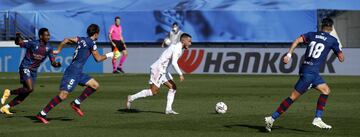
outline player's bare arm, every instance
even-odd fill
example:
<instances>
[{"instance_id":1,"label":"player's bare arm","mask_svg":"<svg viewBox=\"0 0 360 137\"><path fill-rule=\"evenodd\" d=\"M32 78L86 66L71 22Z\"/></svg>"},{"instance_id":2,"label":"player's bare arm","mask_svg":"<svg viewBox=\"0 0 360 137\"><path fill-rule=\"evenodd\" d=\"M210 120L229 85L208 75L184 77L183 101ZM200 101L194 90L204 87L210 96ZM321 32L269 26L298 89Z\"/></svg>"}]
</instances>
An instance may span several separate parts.
<instances>
[{"instance_id":1,"label":"player's bare arm","mask_svg":"<svg viewBox=\"0 0 360 137\"><path fill-rule=\"evenodd\" d=\"M290 61L292 53L293 53L295 49L299 44L304 42L303 38L302 37L298 37L292 44L286 56L284 56L283 61L286 65L289 61Z\"/></svg>"},{"instance_id":2,"label":"player's bare arm","mask_svg":"<svg viewBox=\"0 0 360 137\"><path fill-rule=\"evenodd\" d=\"M105 60L109 57L108 56L110 57L111 56L112 58L113 54L111 55L100 55L97 50L93 50L95 51L92 51L92 54L96 61L96 62L100 62ZM110 54L112 53L114 52L110 52ZM109 54L108 52L107 54Z\"/></svg>"},{"instance_id":3,"label":"player's bare arm","mask_svg":"<svg viewBox=\"0 0 360 137\"><path fill-rule=\"evenodd\" d=\"M75 43L79 40L78 39L77 37L72 37L74 38L66 38L59 44L58 49L53 51L53 55L54 54L56 55L60 53L63 47L67 44Z\"/></svg>"}]
</instances>

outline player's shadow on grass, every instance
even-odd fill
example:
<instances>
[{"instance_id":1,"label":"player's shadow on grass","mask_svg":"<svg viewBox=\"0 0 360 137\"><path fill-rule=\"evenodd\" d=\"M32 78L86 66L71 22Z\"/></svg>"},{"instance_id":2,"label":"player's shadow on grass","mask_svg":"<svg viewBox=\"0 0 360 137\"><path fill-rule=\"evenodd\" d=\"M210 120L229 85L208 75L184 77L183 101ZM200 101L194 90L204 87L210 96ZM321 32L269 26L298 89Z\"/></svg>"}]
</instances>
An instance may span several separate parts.
<instances>
[{"instance_id":1,"label":"player's shadow on grass","mask_svg":"<svg viewBox=\"0 0 360 137\"><path fill-rule=\"evenodd\" d=\"M235 124L231 125L224 125L224 127L228 128L239 127L243 127L247 128L256 129L260 132L266 133L267 131L264 126L251 125L245 124ZM308 131L300 129L289 128L285 128L280 126L275 126L271 129L274 130L272 131L281 129L283 130L288 130L300 132L311 132L313 131Z\"/></svg>"},{"instance_id":2,"label":"player's shadow on grass","mask_svg":"<svg viewBox=\"0 0 360 137\"><path fill-rule=\"evenodd\" d=\"M121 112L122 114L125 113L151 113L164 114L164 112L154 111L144 111L136 109L118 109L117 111Z\"/></svg>"},{"instance_id":3,"label":"player's shadow on grass","mask_svg":"<svg viewBox=\"0 0 360 137\"><path fill-rule=\"evenodd\" d=\"M74 119L66 117L57 117L53 118L47 118L48 121L56 120L63 121L73 121ZM31 120L35 123L42 123L34 116L23 116Z\"/></svg>"}]
</instances>

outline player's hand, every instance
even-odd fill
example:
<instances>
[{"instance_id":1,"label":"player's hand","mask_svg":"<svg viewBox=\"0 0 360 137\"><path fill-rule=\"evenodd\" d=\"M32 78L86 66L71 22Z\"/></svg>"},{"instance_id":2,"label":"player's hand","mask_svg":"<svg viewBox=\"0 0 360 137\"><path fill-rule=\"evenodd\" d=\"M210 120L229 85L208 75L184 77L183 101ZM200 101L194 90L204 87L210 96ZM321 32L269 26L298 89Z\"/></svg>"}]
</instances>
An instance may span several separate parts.
<instances>
[{"instance_id":1,"label":"player's hand","mask_svg":"<svg viewBox=\"0 0 360 137\"><path fill-rule=\"evenodd\" d=\"M288 55L284 56L283 61L286 65L290 60L291 58L291 53L287 53L287 54Z\"/></svg>"},{"instance_id":2,"label":"player's hand","mask_svg":"<svg viewBox=\"0 0 360 137\"><path fill-rule=\"evenodd\" d=\"M124 47L127 48L127 46L124 42Z\"/></svg>"},{"instance_id":3,"label":"player's hand","mask_svg":"<svg viewBox=\"0 0 360 137\"><path fill-rule=\"evenodd\" d=\"M106 53L105 56L108 58L113 58L114 56L114 52L108 52L110 53Z\"/></svg>"},{"instance_id":4,"label":"player's hand","mask_svg":"<svg viewBox=\"0 0 360 137\"><path fill-rule=\"evenodd\" d=\"M286 65L289 61L290 60L289 57L285 56L284 55L283 61Z\"/></svg>"},{"instance_id":5,"label":"player's hand","mask_svg":"<svg viewBox=\"0 0 360 137\"><path fill-rule=\"evenodd\" d=\"M184 79L185 79L183 75L180 75L180 82L184 81Z\"/></svg>"},{"instance_id":6,"label":"player's hand","mask_svg":"<svg viewBox=\"0 0 360 137\"><path fill-rule=\"evenodd\" d=\"M52 66L56 68L61 67L61 62L54 62L56 61L52 62Z\"/></svg>"},{"instance_id":7,"label":"player's hand","mask_svg":"<svg viewBox=\"0 0 360 137\"><path fill-rule=\"evenodd\" d=\"M20 44L23 40L22 35L21 37L21 33L17 32L16 35L15 39L15 43L16 45L20 45Z\"/></svg>"}]
</instances>

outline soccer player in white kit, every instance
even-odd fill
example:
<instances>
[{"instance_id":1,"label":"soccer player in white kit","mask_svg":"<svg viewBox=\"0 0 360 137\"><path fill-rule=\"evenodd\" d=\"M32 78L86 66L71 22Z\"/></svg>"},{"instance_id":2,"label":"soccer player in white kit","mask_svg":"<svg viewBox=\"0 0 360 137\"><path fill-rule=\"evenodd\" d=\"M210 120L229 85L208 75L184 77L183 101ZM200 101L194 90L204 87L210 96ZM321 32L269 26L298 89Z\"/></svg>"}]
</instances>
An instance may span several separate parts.
<instances>
[{"instance_id":1,"label":"soccer player in white kit","mask_svg":"<svg viewBox=\"0 0 360 137\"><path fill-rule=\"evenodd\" d=\"M177 112L173 111L172 106L174 99L176 91L176 84L175 84L171 75L168 71L168 70L170 63L179 75L180 77L180 82L184 81L184 76L177 63L182 53L182 49L187 49L191 46L192 39L190 35L186 33L183 33L180 37L181 41L175 44L172 44L164 51L156 62L151 65L150 70L151 73L149 82L150 86L150 88L149 89L145 89L135 94L131 95L128 96L126 102L126 108L130 110L131 104L132 102L137 99L152 96L158 93L159 89L162 84L165 84L169 89L167 97L167 103L166 107L165 114L178 114Z\"/></svg>"}]
</instances>

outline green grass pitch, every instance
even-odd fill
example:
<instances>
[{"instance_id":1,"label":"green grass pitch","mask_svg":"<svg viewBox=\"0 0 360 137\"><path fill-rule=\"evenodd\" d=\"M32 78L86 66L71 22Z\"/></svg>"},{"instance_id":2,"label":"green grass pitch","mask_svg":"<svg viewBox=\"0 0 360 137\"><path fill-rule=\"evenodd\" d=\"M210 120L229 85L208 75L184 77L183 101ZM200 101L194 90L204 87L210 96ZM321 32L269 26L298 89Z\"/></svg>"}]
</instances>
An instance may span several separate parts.
<instances>
[{"instance_id":1,"label":"green grass pitch","mask_svg":"<svg viewBox=\"0 0 360 137\"><path fill-rule=\"evenodd\" d=\"M100 84L100 90L82 103L82 109L85 113L84 117L78 117L68 104L82 92L83 88L79 86L69 97L48 114L50 124L46 125L36 121L33 116L37 114L58 92L59 85L62 75L54 73L39 73L34 92L21 104L10 110L16 113L12 116L0 115L0 137L19 137L42 136L61 137L82 136L91 137L114 136L152 136L156 137L169 136L189 137L194 136L198 137L203 136L207 137L216 136L247 136L251 137L262 136L272 136L276 137L287 136L298 137L319 136L360 136L360 77L338 76L324 76L332 91L327 104L323 120L334 127L329 131L316 128L311 125L319 93L314 90L310 90L294 103L284 115L276 121L272 133L264 133L264 117L271 114L275 110L282 100L288 96L298 78L297 76L230 75L185 75L185 82L179 83L177 75L173 75L178 87L173 109L181 115L164 115L167 90L164 86L158 95L134 101L132 108L137 109L131 112L124 111L124 104L126 96L137 92L148 87L148 81L149 75L143 75L127 74L123 75L103 74L91 74ZM20 87L17 73L0 73L0 89L8 88L12 89ZM214 109L215 104L220 101L225 102L230 110L225 114L215 114Z\"/></svg>"}]
</instances>

